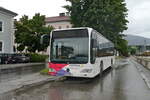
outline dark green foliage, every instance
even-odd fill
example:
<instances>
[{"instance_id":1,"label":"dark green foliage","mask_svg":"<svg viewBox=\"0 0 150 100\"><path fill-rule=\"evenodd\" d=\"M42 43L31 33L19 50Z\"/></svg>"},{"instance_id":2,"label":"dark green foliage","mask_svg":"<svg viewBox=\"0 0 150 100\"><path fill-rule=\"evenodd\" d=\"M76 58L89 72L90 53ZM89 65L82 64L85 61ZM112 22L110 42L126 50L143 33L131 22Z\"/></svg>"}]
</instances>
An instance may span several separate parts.
<instances>
[{"instance_id":1,"label":"dark green foliage","mask_svg":"<svg viewBox=\"0 0 150 100\"><path fill-rule=\"evenodd\" d=\"M120 43L115 41L117 41L122 40L122 34L119 33L121 33L125 30L127 29L127 25L128 21L126 19L127 15L127 11L126 4L124 1L125 0L65 0L68 1L71 3L71 6L67 5L68 6L63 6L70 12L71 22L73 25L73 27L91 27L98 31L102 34L107 38L113 42L116 43ZM116 49L121 50L121 49L124 50L123 48L117 48L117 47L121 47L120 44L118 44L116 45ZM124 42L122 41L123 45L126 45L125 40ZM122 53L122 51L119 52Z\"/></svg>"},{"instance_id":2,"label":"dark green foliage","mask_svg":"<svg viewBox=\"0 0 150 100\"><path fill-rule=\"evenodd\" d=\"M25 46L23 45L19 45L17 48L18 51L22 52L25 48Z\"/></svg>"},{"instance_id":3,"label":"dark green foliage","mask_svg":"<svg viewBox=\"0 0 150 100\"><path fill-rule=\"evenodd\" d=\"M137 50L137 47L133 46L129 46L128 48L128 52L129 51L131 55L135 55Z\"/></svg>"},{"instance_id":4,"label":"dark green foliage","mask_svg":"<svg viewBox=\"0 0 150 100\"><path fill-rule=\"evenodd\" d=\"M28 55L30 58L30 62L45 62L45 60L49 57L47 55L43 55L34 53L28 53L30 54L25 54Z\"/></svg>"},{"instance_id":5,"label":"dark green foliage","mask_svg":"<svg viewBox=\"0 0 150 100\"><path fill-rule=\"evenodd\" d=\"M50 34L50 33L53 28L51 27L45 27L45 16L41 15L38 13L34 15L32 19L29 19L28 16L24 15L21 19L20 17L20 20L15 22L16 31L15 32L15 38L16 36L15 42L20 45L22 46L20 47L26 46L28 51L31 52L40 51L44 50L47 46L48 45L41 45L40 43L40 39L41 35L46 34Z\"/></svg>"},{"instance_id":6,"label":"dark green foliage","mask_svg":"<svg viewBox=\"0 0 150 100\"><path fill-rule=\"evenodd\" d=\"M121 56L128 56L128 48L127 43L129 43L125 40L121 38L116 39L118 40L117 43L116 47L119 52L120 52Z\"/></svg>"}]
</instances>

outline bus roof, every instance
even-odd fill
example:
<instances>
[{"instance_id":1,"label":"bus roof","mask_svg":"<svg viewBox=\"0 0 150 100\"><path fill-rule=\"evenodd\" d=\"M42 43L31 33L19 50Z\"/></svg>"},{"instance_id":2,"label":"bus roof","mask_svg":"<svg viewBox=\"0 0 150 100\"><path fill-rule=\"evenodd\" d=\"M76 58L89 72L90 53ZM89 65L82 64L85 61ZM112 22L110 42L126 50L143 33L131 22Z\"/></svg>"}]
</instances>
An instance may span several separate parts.
<instances>
[{"instance_id":1,"label":"bus roof","mask_svg":"<svg viewBox=\"0 0 150 100\"><path fill-rule=\"evenodd\" d=\"M85 29L92 30L90 31L95 30L97 33L100 33L98 35L104 38L105 40L113 43L113 42L108 39L105 37L99 32L97 32L98 31L94 29L89 27L78 27L76 28L69 28L59 29L55 29L51 32L55 31L59 31L72 30Z\"/></svg>"},{"instance_id":2,"label":"bus roof","mask_svg":"<svg viewBox=\"0 0 150 100\"><path fill-rule=\"evenodd\" d=\"M77 28L69 28L59 29L55 29L52 31L58 31L69 30L82 29L93 29L89 27L79 27Z\"/></svg>"}]
</instances>

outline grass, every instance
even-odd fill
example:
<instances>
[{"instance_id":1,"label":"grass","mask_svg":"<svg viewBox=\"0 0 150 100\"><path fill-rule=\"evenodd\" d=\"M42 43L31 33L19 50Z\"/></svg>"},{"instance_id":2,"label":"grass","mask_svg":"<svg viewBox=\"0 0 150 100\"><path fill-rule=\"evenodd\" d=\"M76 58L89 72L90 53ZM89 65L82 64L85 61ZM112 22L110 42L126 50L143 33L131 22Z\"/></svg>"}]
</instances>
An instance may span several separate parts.
<instances>
[{"instance_id":1,"label":"grass","mask_svg":"<svg viewBox=\"0 0 150 100\"><path fill-rule=\"evenodd\" d=\"M40 74L44 75L48 75L48 73L49 69L47 68L46 68L42 70L41 69Z\"/></svg>"},{"instance_id":2,"label":"grass","mask_svg":"<svg viewBox=\"0 0 150 100\"><path fill-rule=\"evenodd\" d=\"M26 54L30 57L30 61L33 62L45 62L45 61L48 57L49 56L45 55L34 53L30 53Z\"/></svg>"}]
</instances>

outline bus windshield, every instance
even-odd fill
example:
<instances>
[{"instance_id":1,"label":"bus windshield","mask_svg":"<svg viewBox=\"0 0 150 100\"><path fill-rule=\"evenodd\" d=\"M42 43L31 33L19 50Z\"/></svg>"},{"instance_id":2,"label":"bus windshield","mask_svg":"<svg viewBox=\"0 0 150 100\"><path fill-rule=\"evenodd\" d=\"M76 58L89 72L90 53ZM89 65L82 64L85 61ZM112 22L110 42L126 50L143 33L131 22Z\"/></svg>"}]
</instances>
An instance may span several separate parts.
<instances>
[{"instance_id":1,"label":"bus windshield","mask_svg":"<svg viewBox=\"0 0 150 100\"><path fill-rule=\"evenodd\" d=\"M84 29L80 30L75 30L59 31L55 31L52 33L51 46L51 54L50 59L52 63L65 63L70 64L68 63L75 64L79 64L88 63L88 55L89 41L88 34L87 30L83 30Z\"/></svg>"}]
</instances>

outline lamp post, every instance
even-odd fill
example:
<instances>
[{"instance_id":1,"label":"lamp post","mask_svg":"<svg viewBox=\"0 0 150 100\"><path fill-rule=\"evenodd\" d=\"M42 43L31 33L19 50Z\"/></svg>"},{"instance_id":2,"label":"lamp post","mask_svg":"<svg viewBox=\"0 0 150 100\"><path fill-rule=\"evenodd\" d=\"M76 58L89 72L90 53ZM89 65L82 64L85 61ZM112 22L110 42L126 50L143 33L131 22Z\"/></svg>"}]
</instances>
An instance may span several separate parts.
<instances>
[{"instance_id":1,"label":"lamp post","mask_svg":"<svg viewBox=\"0 0 150 100\"><path fill-rule=\"evenodd\" d=\"M145 38L144 43L143 52L146 52L146 40Z\"/></svg>"}]
</instances>

